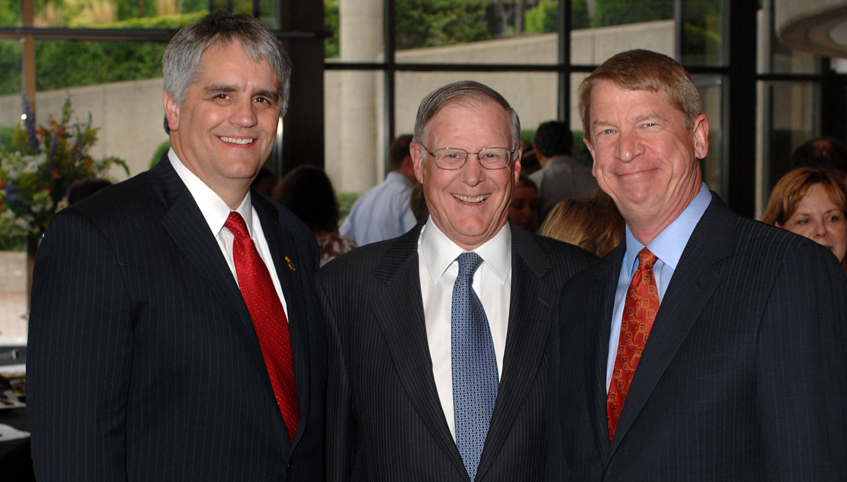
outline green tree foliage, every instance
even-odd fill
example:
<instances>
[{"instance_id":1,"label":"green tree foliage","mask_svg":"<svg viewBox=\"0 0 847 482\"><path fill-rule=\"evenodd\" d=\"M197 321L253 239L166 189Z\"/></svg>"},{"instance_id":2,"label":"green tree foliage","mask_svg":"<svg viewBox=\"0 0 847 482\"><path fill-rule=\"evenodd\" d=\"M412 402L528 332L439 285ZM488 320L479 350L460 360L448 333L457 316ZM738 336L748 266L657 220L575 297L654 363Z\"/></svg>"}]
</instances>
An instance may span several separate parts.
<instances>
[{"instance_id":1,"label":"green tree foliage","mask_svg":"<svg viewBox=\"0 0 847 482\"><path fill-rule=\"evenodd\" d=\"M552 33L557 32L557 0L545 0L525 13L525 33ZM572 21L572 29L584 29L589 27L589 19L585 0L573 0L571 9Z\"/></svg>"},{"instance_id":2,"label":"green tree foliage","mask_svg":"<svg viewBox=\"0 0 847 482\"><path fill-rule=\"evenodd\" d=\"M485 14L486 1L482 0L397 0L396 46L398 50L449 45L490 39Z\"/></svg>"},{"instance_id":3,"label":"green tree foliage","mask_svg":"<svg viewBox=\"0 0 847 482\"><path fill-rule=\"evenodd\" d=\"M340 56L339 45L339 0L324 0L324 7L325 29L333 35L325 41L325 58L336 58Z\"/></svg>"},{"instance_id":4,"label":"green tree foliage","mask_svg":"<svg viewBox=\"0 0 847 482\"><path fill-rule=\"evenodd\" d=\"M22 48L20 42L0 42L0 95L14 94L18 94L22 92Z\"/></svg>"},{"instance_id":5,"label":"green tree foliage","mask_svg":"<svg viewBox=\"0 0 847 482\"><path fill-rule=\"evenodd\" d=\"M488 0L396 0L396 49L400 50L451 45L490 39L485 13ZM324 0L325 27L333 36L325 41L325 58L336 58L340 55L339 40L339 0Z\"/></svg>"},{"instance_id":6,"label":"green tree foliage","mask_svg":"<svg viewBox=\"0 0 847 482\"><path fill-rule=\"evenodd\" d=\"M593 27L599 27L669 19L672 19L674 14L673 6L674 0L597 0L593 20Z\"/></svg>"},{"instance_id":7,"label":"green tree foliage","mask_svg":"<svg viewBox=\"0 0 847 482\"><path fill-rule=\"evenodd\" d=\"M38 41L36 45L37 68L36 81L38 91L54 90L105 83L146 79L161 77L161 59L167 45L163 43L145 42L98 42ZM0 96L21 93L21 49L19 43L3 42L0 46ZM136 18L105 25L106 28L159 29L176 30L204 16L206 10L193 13L166 17Z\"/></svg>"},{"instance_id":8,"label":"green tree foliage","mask_svg":"<svg viewBox=\"0 0 847 482\"><path fill-rule=\"evenodd\" d=\"M0 0L0 26L6 27L15 26L19 26L21 21L21 4L20 0Z\"/></svg>"}]
</instances>

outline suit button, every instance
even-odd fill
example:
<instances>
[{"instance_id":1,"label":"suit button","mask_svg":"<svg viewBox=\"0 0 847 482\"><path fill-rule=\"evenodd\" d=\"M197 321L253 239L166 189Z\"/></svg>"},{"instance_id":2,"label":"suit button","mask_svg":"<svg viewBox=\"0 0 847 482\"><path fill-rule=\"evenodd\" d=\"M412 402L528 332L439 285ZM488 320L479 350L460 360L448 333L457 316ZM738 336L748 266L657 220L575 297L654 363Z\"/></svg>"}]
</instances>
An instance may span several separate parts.
<instances>
[{"instance_id":1,"label":"suit button","mask_svg":"<svg viewBox=\"0 0 847 482\"><path fill-rule=\"evenodd\" d=\"M292 468L292 464L289 462L286 466L286 472L291 472Z\"/></svg>"}]
</instances>

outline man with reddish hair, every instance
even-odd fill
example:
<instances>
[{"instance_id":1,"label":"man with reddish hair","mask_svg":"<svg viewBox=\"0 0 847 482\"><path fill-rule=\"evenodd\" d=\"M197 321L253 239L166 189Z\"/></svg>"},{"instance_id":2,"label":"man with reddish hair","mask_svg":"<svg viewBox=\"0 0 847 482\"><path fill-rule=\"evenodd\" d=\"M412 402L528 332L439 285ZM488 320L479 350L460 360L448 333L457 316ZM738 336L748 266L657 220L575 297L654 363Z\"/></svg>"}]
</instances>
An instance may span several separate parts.
<instances>
[{"instance_id":1,"label":"man with reddish hair","mask_svg":"<svg viewBox=\"0 0 847 482\"><path fill-rule=\"evenodd\" d=\"M709 149L709 121L701 108L698 92L688 73L673 59L650 51L636 50L614 55L583 81L578 96L586 143L594 158L593 172L601 188L612 197L626 221L626 237L619 247L565 284L559 304L559 344L551 385L557 387L557 423L551 423L552 452L566 465L572 481L663 481L842 480L847 470L842 452L847 443L847 281L835 258L827 249L805 238L740 217L728 209L702 182L699 163Z\"/></svg>"}]
</instances>

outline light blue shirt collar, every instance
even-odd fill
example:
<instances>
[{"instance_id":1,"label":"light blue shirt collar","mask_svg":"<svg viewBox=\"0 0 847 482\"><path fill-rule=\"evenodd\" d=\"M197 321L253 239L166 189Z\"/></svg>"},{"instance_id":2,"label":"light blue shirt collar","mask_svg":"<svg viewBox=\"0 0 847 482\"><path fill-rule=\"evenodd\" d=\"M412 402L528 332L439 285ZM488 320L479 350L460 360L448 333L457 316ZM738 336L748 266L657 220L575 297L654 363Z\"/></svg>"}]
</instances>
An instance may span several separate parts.
<instances>
[{"instance_id":1,"label":"light blue shirt collar","mask_svg":"<svg viewBox=\"0 0 847 482\"><path fill-rule=\"evenodd\" d=\"M702 183L701 188L697 195L678 217L648 244L648 249L665 265L675 270L693 231L711 202L712 196L706 185ZM631 278L638 266L637 255L645 246L638 242L627 224L626 229L626 252L624 258L623 267L630 267L626 278Z\"/></svg>"}]
</instances>

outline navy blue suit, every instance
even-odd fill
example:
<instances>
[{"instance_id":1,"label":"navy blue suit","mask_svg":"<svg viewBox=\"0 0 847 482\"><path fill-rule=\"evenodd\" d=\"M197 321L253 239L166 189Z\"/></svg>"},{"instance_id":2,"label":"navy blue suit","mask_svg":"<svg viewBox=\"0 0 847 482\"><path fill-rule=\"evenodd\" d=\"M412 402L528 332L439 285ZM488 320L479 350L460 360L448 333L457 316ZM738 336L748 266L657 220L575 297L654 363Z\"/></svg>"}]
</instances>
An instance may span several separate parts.
<instances>
[{"instance_id":1,"label":"navy blue suit","mask_svg":"<svg viewBox=\"0 0 847 482\"><path fill-rule=\"evenodd\" d=\"M830 251L808 239L735 215L715 196L695 229L681 257L663 299L629 391L613 440L609 441L606 417L606 374L612 310L625 248L624 244L565 284L559 306L559 333L554 375L558 423L550 424L551 437L561 443L550 450L559 456L547 459L565 469L572 481L833 481L847 478L844 453L847 441L847 283L842 269Z\"/></svg>"},{"instance_id":2,"label":"navy blue suit","mask_svg":"<svg viewBox=\"0 0 847 482\"><path fill-rule=\"evenodd\" d=\"M32 453L38 480L93 481L320 481L324 480L324 411L326 364L325 324L312 286L319 255L314 236L292 213L255 192L252 199L263 228L287 304L297 391L302 418L291 443L270 383L252 321L230 269L196 202L165 155L155 168L104 191L57 214L44 238L35 267L28 358L28 405L32 434Z\"/></svg>"}]
</instances>

